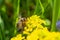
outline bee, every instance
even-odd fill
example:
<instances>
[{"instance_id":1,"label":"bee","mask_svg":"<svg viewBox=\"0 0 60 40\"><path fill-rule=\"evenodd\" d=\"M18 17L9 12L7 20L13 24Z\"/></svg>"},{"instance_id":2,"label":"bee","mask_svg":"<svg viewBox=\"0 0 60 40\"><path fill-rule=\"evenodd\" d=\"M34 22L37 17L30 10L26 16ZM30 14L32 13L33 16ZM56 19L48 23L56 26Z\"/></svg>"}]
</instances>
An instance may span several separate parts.
<instances>
[{"instance_id":1,"label":"bee","mask_svg":"<svg viewBox=\"0 0 60 40\"><path fill-rule=\"evenodd\" d=\"M23 33L24 28L26 25L26 18L25 17L23 18L19 18L19 20L17 24L17 31L21 33L22 31Z\"/></svg>"}]
</instances>

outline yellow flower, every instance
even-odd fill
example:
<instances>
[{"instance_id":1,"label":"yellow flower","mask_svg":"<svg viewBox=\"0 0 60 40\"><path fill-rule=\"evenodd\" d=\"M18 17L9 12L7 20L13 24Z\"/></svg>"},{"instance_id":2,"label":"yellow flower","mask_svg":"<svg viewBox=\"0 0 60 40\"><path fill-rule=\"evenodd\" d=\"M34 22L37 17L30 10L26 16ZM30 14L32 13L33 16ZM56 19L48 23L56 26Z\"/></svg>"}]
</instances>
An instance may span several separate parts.
<instances>
[{"instance_id":1,"label":"yellow flower","mask_svg":"<svg viewBox=\"0 0 60 40\"><path fill-rule=\"evenodd\" d=\"M29 35L27 36L27 40L38 40L38 34L37 30L35 31L34 31Z\"/></svg>"},{"instance_id":2,"label":"yellow flower","mask_svg":"<svg viewBox=\"0 0 60 40\"><path fill-rule=\"evenodd\" d=\"M27 18L26 27L24 29L23 34L27 34L27 36L22 37L22 34L19 34L15 37L11 38L11 40L23 40L21 39L26 40L60 40L60 32L52 32L48 31L47 27L43 27L45 26L41 25L42 23L45 24L47 23L39 17L41 16L34 15L29 18ZM26 38L25 39L25 37L26 37Z\"/></svg>"},{"instance_id":3,"label":"yellow flower","mask_svg":"<svg viewBox=\"0 0 60 40\"><path fill-rule=\"evenodd\" d=\"M11 38L11 40L21 40L25 38L21 36L23 35L19 34L15 37Z\"/></svg>"},{"instance_id":4,"label":"yellow flower","mask_svg":"<svg viewBox=\"0 0 60 40\"><path fill-rule=\"evenodd\" d=\"M18 38L15 37L11 38L11 40L18 40L16 39Z\"/></svg>"},{"instance_id":5,"label":"yellow flower","mask_svg":"<svg viewBox=\"0 0 60 40\"><path fill-rule=\"evenodd\" d=\"M23 34L31 34L27 31L23 31Z\"/></svg>"},{"instance_id":6,"label":"yellow flower","mask_svg":"<svg viewBox=\"0 0 60 40\"><path fill-rule=\"evenodd\" d=\"M27 27L33 27L31 28L39 27L43 22L45 25L45 21L40 18L40 16L34 15L29 18L27 18L27 22L26 23ZM42 26L41 25L41 27L42 27Z\"/></svg>"}]
</instances>

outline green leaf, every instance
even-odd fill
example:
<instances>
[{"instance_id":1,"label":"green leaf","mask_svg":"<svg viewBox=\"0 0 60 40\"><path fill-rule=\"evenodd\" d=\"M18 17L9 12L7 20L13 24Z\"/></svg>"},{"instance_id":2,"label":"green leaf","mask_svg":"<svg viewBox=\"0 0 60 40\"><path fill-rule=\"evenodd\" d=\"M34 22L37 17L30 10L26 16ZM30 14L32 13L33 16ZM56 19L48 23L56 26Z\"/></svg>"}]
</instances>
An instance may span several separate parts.
<instances>
[{"instance_id":1,"label":"green leaf","mask_svg":"<svg viewBox=\"0 0 60 40\"><path fill-rule=\"evenodd\" d=\"M54 5L53 12L52 17L53 15L52 20L51 32L52 31L56 31L56 23L58 19L59 10L60 6L60 0L54 0Z\"/></svg>"}]
</instances>

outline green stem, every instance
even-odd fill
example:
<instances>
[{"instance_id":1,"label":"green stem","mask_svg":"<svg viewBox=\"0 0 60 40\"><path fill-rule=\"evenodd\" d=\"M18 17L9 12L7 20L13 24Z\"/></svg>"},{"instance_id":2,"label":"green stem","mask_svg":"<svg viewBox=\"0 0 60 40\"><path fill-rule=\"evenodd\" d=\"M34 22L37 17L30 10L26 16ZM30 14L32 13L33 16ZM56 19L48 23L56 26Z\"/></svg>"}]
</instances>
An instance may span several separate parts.
<instances>
[{"instance_id":1,"label":"green stem","mask_svg":"<svg viewBox=\"0 0 60 40\"><path fill-rule=\"evenodd\" d=\"M0 15L0 38L1 40L5 40L5 34L4 27L4 23Z\"/></svg>"},{"instance_id":2,"label":"green stem","mask_svg":"<svg viewBox=\"0 0 60 40\"><path fill-rule=\"evenodd\" d=\"M42 11L42 15L43 17L44 9L44 8L40 0L39 1Z\"/></svg>"},{"instance_id":3,"label":"green stem","mask_svg":"<svg viewBox=\"0 0 60 40\"><path fill-rule=\"evenodd\" d=\"M30 6L30 0L26 0L27 4L26 8L27 10L27 17L31 16L30 15L29 4Z\"/></svg>"},{"instance_id":4,"label":"green stem","mask_svg":"<svg viewBox=\"0 0 60 40\"><path fill-rule=\"evenodd\" d=\"M56 22L58 18L59 10L60 5L59 7L60 3L60 1L58 0L54 0L54 5L52 17L52 22L51 31L56 31Z\"/></svg>"},{"instance_id":5,"label":"green stem","mask_svg":"<svg viewBox=\"0 0 60 40\"><path fill-rule=\"evenodd\" d=\"M0 40L4 39L2 38L1 29L0 31Z\"/></svg>"},{"instance_id":6,"label":"green stem","mask_svg":"<svg viewBox=\"0 0 60 40\"><path fill-rule=\"evenodd\" d=\"M44 8L40 0L36 0L36 7L34 13L35 14L40 15L38 14L42 12L41 16L42 15L43 18ZM41 7L41 12L40 10ZM39 8L39 6L40 6L40 7Z\"/></svg>"},{"instance_id":7,"label":"green stem","mask_svg":"<svg viewBox=\"0 0 60 40\"><path fill-rule=\"evenodd\" d=\"M17 32L16 27L16 18L18 18L19 14L19 13L20 9L19 11L20 7L20 0L17 0L18 4L17 2L17 7L16 4L16 0L15 0L14 5L14 23L15 27L14 32L14 36Z\"/></svg>"},{"instance_id":8,"label":"green stem","mask_svg":"<svg viewBox=\"0 0 60 40\"><path fill-rule=\"evenodd\" d=\"M34 16L36 13L38 4L38 0L36 0L36 7L34 12Z\"/></svg>"}]
</instances>

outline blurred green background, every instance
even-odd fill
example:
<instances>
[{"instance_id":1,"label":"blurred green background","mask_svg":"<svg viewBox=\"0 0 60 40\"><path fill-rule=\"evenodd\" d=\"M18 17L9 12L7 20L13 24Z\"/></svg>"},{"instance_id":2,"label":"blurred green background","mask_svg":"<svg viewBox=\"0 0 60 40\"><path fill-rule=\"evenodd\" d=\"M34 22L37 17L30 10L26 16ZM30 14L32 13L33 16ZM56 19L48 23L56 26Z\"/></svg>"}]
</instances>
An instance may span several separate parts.
<instances>
[{"instance_id":1,"label":"blurred green background","mask_svg":"<svg viewBox=\"0 0 60 40\"><path fill-rule=\"evenodd\" d=\"M0 0L0 40L11 40L9 39L17 34L16 23L16 18L19 18L20 16L23 17L27 17L25 18L32 16L32 15L36 15L41 16L42 19L46 20L47 24L45 25L47 26L50 31L56 31L56 21L60 20L60 0ZM48 26L49 26L50 27L48 27Z\"/></svg>"}]
</instances>

